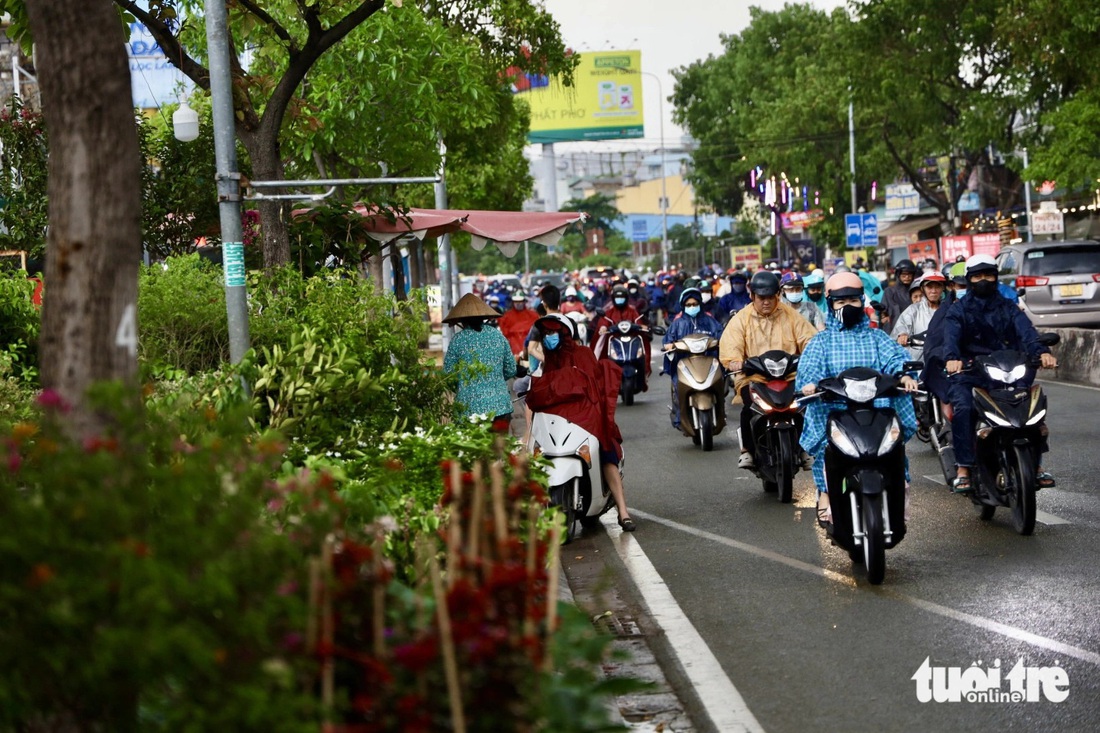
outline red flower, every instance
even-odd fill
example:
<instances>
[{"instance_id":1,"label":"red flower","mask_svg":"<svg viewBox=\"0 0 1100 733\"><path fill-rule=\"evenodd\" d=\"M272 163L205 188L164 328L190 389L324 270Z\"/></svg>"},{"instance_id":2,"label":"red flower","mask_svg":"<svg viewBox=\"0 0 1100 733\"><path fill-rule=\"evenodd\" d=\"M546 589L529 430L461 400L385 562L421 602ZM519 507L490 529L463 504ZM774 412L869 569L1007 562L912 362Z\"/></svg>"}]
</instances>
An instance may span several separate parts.
<instances>
[{"instance_id":1,"label":"red flower","mask_svg":"<svg viewBox=\"0 0 1100 733\"><path fill-rule=\"evenodd\" d=\"M40 393L36 399L36 403L41 407L49 411L57 411L63 413L67 413L71 408L58 392L52 389L45 389Z\"/></svg>"},{"instance_id":2,"label":"red flower","mask_svg":"<svg viewBox=\"0 0 1100 733\"><path fill-rule=\"evenodd\" d=\"M395 646L393 650L393 658L396 663L414 673L419 673L424 671L436 661L439 656L438 641L433 637L427 637L417 642Z\"/></svg>"}]
</instances>

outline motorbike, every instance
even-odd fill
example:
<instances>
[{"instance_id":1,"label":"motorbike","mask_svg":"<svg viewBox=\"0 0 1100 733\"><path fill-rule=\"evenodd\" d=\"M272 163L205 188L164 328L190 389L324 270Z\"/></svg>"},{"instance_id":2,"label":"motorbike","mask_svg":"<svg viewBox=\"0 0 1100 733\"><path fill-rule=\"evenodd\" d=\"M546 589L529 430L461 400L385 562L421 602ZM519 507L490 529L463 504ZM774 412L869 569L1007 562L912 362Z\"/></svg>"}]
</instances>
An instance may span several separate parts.
<instances>
[{"instance_id":1,"label":"motorbike","mask_svg":"<svg viewBox=\"0 0 1100 733\"><path fill-rule=\"evenodd\" d=\"M578 535L577 524L587 529L599 525L601 515L614 506L614 500L603 478L600 464L598 438L574 423L554 414L537 412L533 414L528 449L532 455L542 455L550 461L548 476L550 505L560 507L565 516L566 526L563 542L568 543ZM625 455L619 466L620 475L625 464Z\"/></svg>"},{"instance_id":2,"label":"motorbike","mask_svg":"<svg viewBox=\"0 0 1100 733\"><path fill-rule=\"evenodd\" d=\"M870 584L877 585L883 583L885 572L885 550L896 546L906 535L905 504L905 455L900 422L893 408L874 407L874 400L901 394L899 378L864 367L856 367L820 381L817 394L799 399L802 403L815 398L844 402L845 408L829 412L826 427L825 473L828 493L831 499L833 520L830 534L833 541L847 551L853 562L865 564Z\"/></svg>"},{"instance_id":3,"label":"motorbike","mask_svg":"<svg viewBox=\"0 0 1100 733\"><path fill-rule=\"evenodd\" d=\"M665 331L659 327L647 328L626 320L616 322L608 334L608 357L622 368L622 378L620 386L620 395L625 406L633 405L636 393L646 390L646 355L642 334L653 333L660 335Z\"/></svg>"},{"instance_id":4,"label":"motorbike","mask_svg":"<svg viewBox=\"0 0 1100 733\"><path fill-rule=\"evenodd\" d=\"M588 318L584 312L573 311L566 314L566 317L570 319L574 324L577 342L586 345L588 344Z\"/></svg>"},{"instance_id":5,"label":"motorbike","mask_svg":"<svg viewBox=\"0 0 1100 733\"><path fill-rule=\"evenodd\" d=\"M976 465L971 472L972 491L968 494L982 520L991 520L999 506L1011 508L1015 531L1024 536L1033 534L1036 518L1037 471L1047 430L1044 420L1047 410L1047 399L1040 385L1025 386L1033 377L1036 366L1025 353L1013 350L1004 350L973 358L968 365L969 370L979 369L992 385L973 388L976 441ZM1043 343L1054 346L1059 340L1058 334L1045 333L1040 336Z\"/></svg>"},{"instance_id":6,"label":"motorbike","mask_svg":"<svg viewBox=\"0 0 1100 733\"><path fill-rule=\"evenodd\" d=\"M801 434L804 407L795 400L794 379L800 357L780 350L773 350L745 360L741 372L746 376L760 375L767 378L767 382L749 382L749 393L752 400L750 426L755 439L755 473L762 479L764 491L777 492L780 503L791 503L793 477L800 467L800 449L798 441Z\"/></svg>"},{"instance_id":7,"label":"motorbike","mask_svg":"<svg viewBox=\"0 0 1100 733\"><path fill-rule=\"evenodd\" d=\"M680 428L684 435L692 438L694 444L706 451L712 451L714 436L721 433L725 426L725 398L727 390L724 372L717 357L706 353L717 348L719 340L705 333L693 333L673 343L673 349L665 354L670 359L675 351L683 355L676 366L678 386L673 398L678 401L681 419Z\"/></svg>"}]
</instances>

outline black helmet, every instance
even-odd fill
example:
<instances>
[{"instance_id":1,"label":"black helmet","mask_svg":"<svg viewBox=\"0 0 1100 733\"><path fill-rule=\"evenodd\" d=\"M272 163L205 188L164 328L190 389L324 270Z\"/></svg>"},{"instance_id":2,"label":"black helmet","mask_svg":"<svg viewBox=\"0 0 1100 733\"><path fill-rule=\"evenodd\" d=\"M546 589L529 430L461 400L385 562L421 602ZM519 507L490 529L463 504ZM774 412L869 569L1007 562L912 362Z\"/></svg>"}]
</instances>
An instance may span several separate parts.
<instances>
[{"instance_id":1,"label":"black helmet","mask_svg":"<svg viewBox=\"0 0 1100 733\"><path fill-rule=\"evenodd\" d=\"M697 288L691 287L693 288L686 288L681 292L679 300L681 306L690 297L702 302L702 292Z\"/></svg>"},{"instance_id":2,"label":"black helmet","mask_svg":"<svg viewBox=\"0 0 1100 733\"><path fill-rule=\"evenodd\" d=\"M899 274L903 272L909 272L916 275L920 272L919 268L909 259L903 259L896 264L895 269L895 274Z\"/></svg>"},{"instance_id":3,"label":"black helmet","mask_svg":"<svg viewBox=\"0 0 1100 733\"><path fill-rule=\"evenodd\" d=\"M612 296L618 296L627 297L628 293L627 288L622 285L616 285L612 290Z\"/></svg>"},{"instance_id":4,"label":"black helmet","mask_svg":"<svg viewBox=\"0 0 1100 733\"><path fill-rule=\"evenodd\" d=\"M749 288L753 295L767 297L776 295L780 289L779 279L774 272L762 270L754 274L749 283Z\"/></svg>"}]
</instances>

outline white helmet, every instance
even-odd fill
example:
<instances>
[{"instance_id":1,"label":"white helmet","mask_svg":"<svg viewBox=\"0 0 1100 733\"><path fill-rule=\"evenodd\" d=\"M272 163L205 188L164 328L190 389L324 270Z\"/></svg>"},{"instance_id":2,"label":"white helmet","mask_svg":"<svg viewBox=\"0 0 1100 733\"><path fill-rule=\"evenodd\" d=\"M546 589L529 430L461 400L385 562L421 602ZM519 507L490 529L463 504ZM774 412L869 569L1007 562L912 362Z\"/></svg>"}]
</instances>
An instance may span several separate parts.
<instances>
[{"instance_id":1,"label":"white helmet","mask_svg":"<svg viewBox=\"0 0 1100 733\"><path fill-rule=\"evenodd\" d=\"M577 296L577 289L573 286L568 286L565 290L564 294L566 297L573 296Z\"/></svg>"},{"instance_id":2,"label":"white helmet","mask_svg":"<svg viewBox=\"0 0 1100 733\"><path fill-rule=\"evenodd\" d=\"M967 277L980 272L986 272L990 271L996 273L998 269L995 259L991 256L987 254L976 254L967 259L965 263L965 271Z\"/></svg>"}]
</instances>

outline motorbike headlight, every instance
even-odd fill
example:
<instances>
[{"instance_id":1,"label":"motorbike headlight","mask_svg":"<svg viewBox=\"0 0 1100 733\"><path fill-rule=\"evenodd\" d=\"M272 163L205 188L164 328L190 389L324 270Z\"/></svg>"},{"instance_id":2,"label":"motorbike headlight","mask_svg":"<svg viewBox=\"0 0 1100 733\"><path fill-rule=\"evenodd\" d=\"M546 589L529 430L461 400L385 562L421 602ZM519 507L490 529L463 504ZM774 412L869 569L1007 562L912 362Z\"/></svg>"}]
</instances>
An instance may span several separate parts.
<instances>
[{"instance_id":1,"label":"motorbike headlight","mask_svg":"<svg viewBox=\"0 0 1100 733\"><path fill-rule=\"evenodd\" d=\"M836 423L833 423L830 428L830 441L840 450L844 453L854 458L859 458L859 453L855 445L852 441Z\"/></svg>"},{"instance_id":2,"label":"motorbike headlight","mask_svg":"<svg viewBox=\"0 0 1100 733\"><path fill-rule=\"evenodd\" d=\"M783 376L787 368L788 362L788 358L784 358L779 360L764 359L763 362L766 369L770 375L777 378Z\"/></svg>"},{"instance_id":3,"label":"motorbike headlight","mask_svg":"<svg viewBox=\"0 0 1100 733\"><path fill-rule=\"evenodd\" d=\"M1032 416L1026 423L1026 425L1034 425L1041 421L1047 412L1046 407Z\"/></svg>"},{"instance_id":4,"label":"motorbike headlight","mask_svg":"<svg viewBox=\"0 0 1100 733\"><path fill-rule=\"evenodd\" d=\"M890 426L884 435L877 450L877 455L882 456L888 453L893 449L901 435L901 429L896 417L892 419Z\"/></svg>"},{"instance_id":5,"label":"motorbike headlight","mask_svg":"<svg viewBox=\"0 0 1100 733\"><path fill-rule=\"evenodd\" d=\"M1006 427L1012 425L1009 421L998 415L992 412L983 411L983 416L992 423L998 426Z\"/></svg>"},{"instance_id":6,"label":"motorbike headlight","mask_svg":"<svg viewBox=\"0 0 1100 733\"><path fill-rule=\"evenodd\" d=\"M1025 376L1027 369L1026 365L1021 364L1010 370L1004 370L990 365L986 365L985 370L989 377L995 381L1007 384L1011 384L1020 380Z\"/></svg>"}]
</instances>

